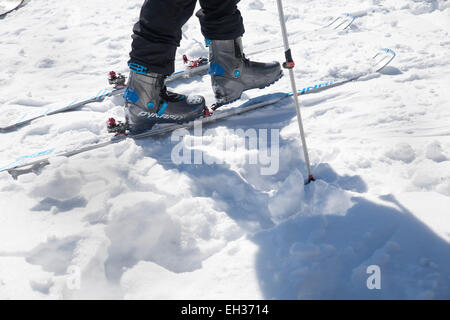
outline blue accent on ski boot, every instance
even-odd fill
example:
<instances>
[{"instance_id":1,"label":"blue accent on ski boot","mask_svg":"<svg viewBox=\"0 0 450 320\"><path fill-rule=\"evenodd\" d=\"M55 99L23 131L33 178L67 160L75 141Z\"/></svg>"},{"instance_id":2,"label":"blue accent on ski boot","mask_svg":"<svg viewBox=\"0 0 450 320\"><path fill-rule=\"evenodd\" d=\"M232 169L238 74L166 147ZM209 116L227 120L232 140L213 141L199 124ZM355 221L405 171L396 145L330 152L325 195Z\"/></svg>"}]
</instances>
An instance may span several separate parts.
<instances>
[{"instance_id":1,"label":"blue accent on ski boot","mask_svg":"<svg viewBox=\"0 0 450 320\"><path fill-rule=\"evenodd\" d=\"M209 74L217 76L221 76L225 74L225 69L217 63L211 62L210 65L209 70Z\"/></svg>"},{"instance_id":2,"label":"blue accent on ski boot","mask_svg":"<svg viewBox=\"0 0 450 320\"><path fill-rule=\"evenodd\" d=\"M136 91L128 87L127 88L124 93L123 96L124 99L133 103L135 103L139 100L139 96Z\"/></svg>"},{"instance_id":3,"label":"blue accent on ski boot","mask_svg":"<svg viewBox=\"0 0 450 320\"><path fill-rule=\"evenodd\" d=\"M168 105L168 102L164 101L161 106L160 109L157 114L158 114L159 117L161 117L164 113L165 112Z\"/></svg>"},{"instance_id":4,"label":"blue accent on ski boot","mask_svg":"<svg viewBox=\"0 0 450 320\"><path fill-rule=\"evenodd\" d=\"M139 64L130 62L128 65L130 69L131 70L139 74L146 74L148 69L147 67L140 65Z\"/></svg>"}]
</instances>

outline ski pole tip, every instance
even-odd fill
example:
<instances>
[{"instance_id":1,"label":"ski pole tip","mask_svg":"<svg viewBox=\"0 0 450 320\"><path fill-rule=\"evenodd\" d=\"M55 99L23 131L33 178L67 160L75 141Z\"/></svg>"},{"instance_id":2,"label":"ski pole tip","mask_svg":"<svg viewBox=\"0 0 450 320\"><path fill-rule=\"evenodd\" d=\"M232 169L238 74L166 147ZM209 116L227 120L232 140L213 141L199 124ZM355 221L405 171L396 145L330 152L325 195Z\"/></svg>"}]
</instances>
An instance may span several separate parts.
<instances>
[{"instance_id":1,"label":"ski pole tip","mask_svg":"<svg viewBox=\"0 0 450 320\"><path fill-rule=\"evenodd\" d=\"M305 185L307 185L316 180L312 174L311 173L308 177L308 179L305 183Z\"/></svg>"}]
</instances>

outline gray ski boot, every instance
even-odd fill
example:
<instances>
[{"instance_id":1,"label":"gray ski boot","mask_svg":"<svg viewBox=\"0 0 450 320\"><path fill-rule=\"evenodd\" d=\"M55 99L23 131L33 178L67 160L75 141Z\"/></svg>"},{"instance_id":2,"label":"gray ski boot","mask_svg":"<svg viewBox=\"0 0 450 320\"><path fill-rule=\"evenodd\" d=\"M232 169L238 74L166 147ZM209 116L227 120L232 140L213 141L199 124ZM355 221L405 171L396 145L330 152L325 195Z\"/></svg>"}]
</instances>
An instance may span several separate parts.
<instances>
[{"instance_id":1,"label":"gray ski boot","mask_svg":"<svg viewBox=\"0 0 450 320\"><path fill-rule=\"evenodd\" d=\"M259 88L261 89L270 85L280 79L284 75L279 62L262 63L254 62L246 58L243 52L242 37L232 40L206 40L209 46L210 66L209 72L211 76L213 90L215 94L216 102L216 108L223 105L230 103L240 98L243 92L250 89Z\"/></svg>"},{"instance_id":2,"label":"gray ski boot","mask_svg":"<svg viewBox=\"0 0 450 320\"><path fill-rule=\"evenodd\" d=\"M206 108L204 96L186 96L167 91L165 84L165 76L159 74L130 71L130 75L127 88L123 96L125 99L125 109L126 125L129 130L134 133L141 132L150 129L157 123L182 123L191 121L202 116Z\"/></svg>"}]
</instances>

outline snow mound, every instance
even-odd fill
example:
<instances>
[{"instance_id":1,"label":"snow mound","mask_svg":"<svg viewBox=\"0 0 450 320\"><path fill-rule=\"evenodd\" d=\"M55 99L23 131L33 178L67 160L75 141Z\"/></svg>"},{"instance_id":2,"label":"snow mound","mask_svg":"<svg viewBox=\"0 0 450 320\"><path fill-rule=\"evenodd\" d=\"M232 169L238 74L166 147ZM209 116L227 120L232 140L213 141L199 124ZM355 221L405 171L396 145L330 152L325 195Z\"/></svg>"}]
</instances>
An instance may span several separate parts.
<instances>
[{"instance_id":1,"label":"snow mound","mask_svg":"<svg viewBox=\"0 0 450 320\"><path fill-rule=\"evenodd\" d=\"M264 5L262 1L258 0L254 0L248 3L248 7L249 9L258 10L262 10L264 7Z\"/></svg>"},{"instance_id":2,"label":"snow mound","mask_svg":"<svg viewBox=\"0 0 450 320\"><path fill-rule=\"evenodd\" d=\"M436 162L442 162L448 160L448 158L444 153L441 144L437 141L435 141L431 143L426 147L426 156L427 158Z\"/></svg>"},{"instance_id":3,"label":"snow mound","mask_svg":"<svg viewBox=\"0 0 450 320\"><path fill-rule=\"evenodd\" d=\"M393 160L402 161L406 163L410 163L414 161L416 159L416 155L414 149L407 143L399 143L392 149L386 152L386 156Z\"/></svg>"}]
</instances>

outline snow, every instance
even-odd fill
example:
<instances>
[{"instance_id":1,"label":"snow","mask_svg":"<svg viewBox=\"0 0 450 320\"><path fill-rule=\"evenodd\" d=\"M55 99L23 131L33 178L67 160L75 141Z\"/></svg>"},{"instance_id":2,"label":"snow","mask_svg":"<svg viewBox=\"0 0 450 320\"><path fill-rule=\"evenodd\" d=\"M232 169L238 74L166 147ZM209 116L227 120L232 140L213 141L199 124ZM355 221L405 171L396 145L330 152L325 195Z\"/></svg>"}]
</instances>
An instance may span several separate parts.
<instances>
[{"instance_id":1,"label":"snow","mask_svg":"<svg viewBox=\"0 0 450 320\"><path fill-rule=\"evenodd\" d=\"M400 143L393 147L395 148L389 150L386 154L386 156L391 159L394 160L402 161L406 163L410 163L414 161L416 157L415 152L411 146L407 143Z\"/></svg>"},{"instance_id":2,"label":"snow","mask_svg":"<svg viewBox=\"0 0 450 320\"><path fill-rule=\"evenodd\" d=\"M323 92L301 97L304 123L316 181L303 187L303 180L307 176L293 103L289 100L203 128L203 144L196 149L198 138L190 131L184 142L208 158L224 161L210 164L176 164L170 159L174 146L170 136L138 141L128 140L69 158L53 158L50 165L35 173L31 172L13 179L6 171L0 174L0 298L54 299L109 298L140 299L450 299L450 291L450 95L450 40L450 0L399 0L315 1L283 0L299 87L359 73L365 62L381 46L396 50L397 58L382 72ZM106 74L111 70L126 73L132 26L137 19L142 0L57 1L27 1L23 7L0 20L0 101L5 121L58 105L66 105L76 98L95 96L106 84ZM68 145L80 145L106 133L105 122L109 117L123 118L122 98L116 97L72 111L39 119L22 128L1 134L0 167L21 156ZM284 59L275 1L247 0L239 2L246 28L244 47L251 59L263 61ZM247 147L237 129L274 132L279 129L279 141L269 140L268 149L279 147L275 174L262 174L269 162L253 164L247 160L253 155L268 156L267 150ZM177 55L177 68L182 68L181 53L192 57L208 55L195 16L183 28L183 39ZM169 86L185 94L203 93L208 103L215 101L207 76L174 82ZM347 31L313 31L346 11L358 17ZM381 269L381 290L367 289L368 267L375 265ZM270 93L290 90L287 76L263 92ZM70 284L71 270L80 270L80 287L74 289ZM244 94L243 101L262 94L254 89Z\"/></svg>"}]
</instances>

